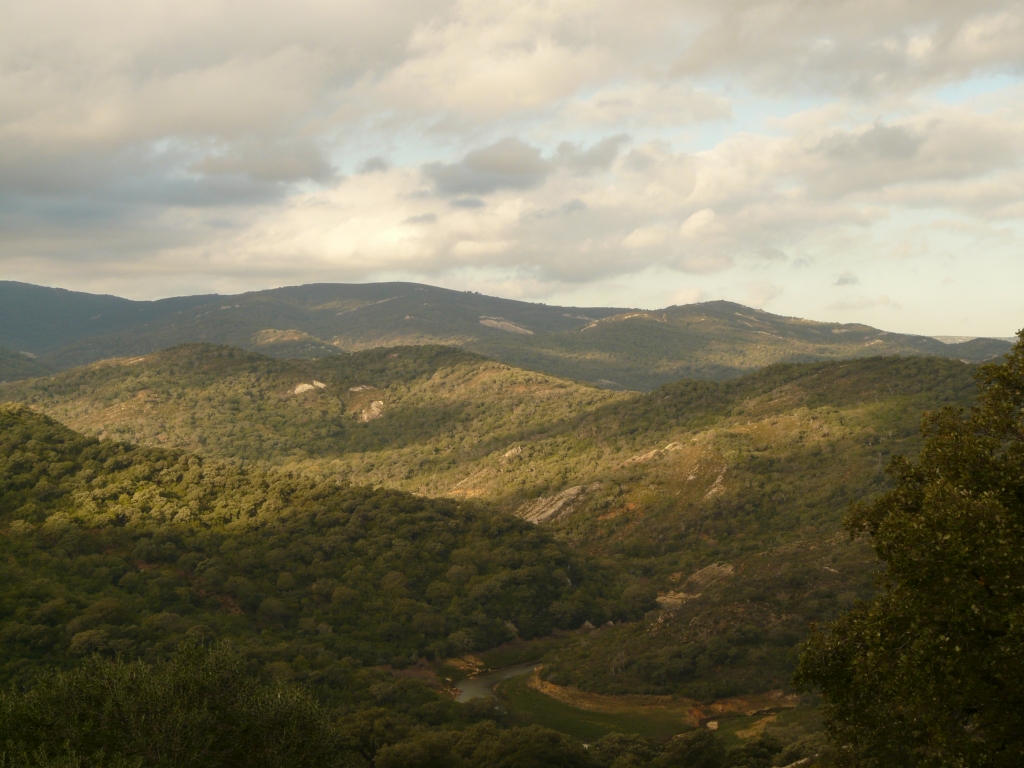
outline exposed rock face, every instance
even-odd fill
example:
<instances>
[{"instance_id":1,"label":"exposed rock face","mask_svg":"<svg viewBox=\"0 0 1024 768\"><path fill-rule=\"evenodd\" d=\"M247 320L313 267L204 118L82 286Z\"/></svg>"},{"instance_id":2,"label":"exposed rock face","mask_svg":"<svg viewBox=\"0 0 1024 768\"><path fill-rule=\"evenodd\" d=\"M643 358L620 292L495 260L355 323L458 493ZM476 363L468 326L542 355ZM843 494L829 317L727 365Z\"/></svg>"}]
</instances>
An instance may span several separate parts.
<instances>
[{"instance_id":1,"label":"exposed rock face","mask_svg":"<svg viewBox=\"0 0 1024 768\"><path fill-rule=\"evenodd\" d=\"M715 563L697 571L688 578L686 584L687 586L706 587L714 583L722 580L730 576L734 573L734 567L728 563Z\"/></svg>"},{"instance_id":2,"label":"exposed rock face","mask_svg":"<svg viewBox=\"0 0 1024 768\"><path fill-rule=\"evenodd\" d=\"M369 406L360 413L359 420L362 422L367 422L378 418L383 415L384 405L384 401L376 400L371 402Z\"/></svg>"},{"instance_id":3,"label":"exposed rock face","mask_svg":"<svg viewBox=\"0 0 1024 768\"><path fill-rule=\"evenodd\" d=\"M322 382L314 380L312 383L299 383L293 390L293 394L299 394L316 389L322 389L327 386Z\"/></svg>"},{"instance_id":4,"label":"exposed rock face","mask_svg":"<svg viewBox=\"0 0 1024 768\"><path fill-rule=\"evenodd\" d=\"M525 503L516 510L516 515L530 522L537 524L550 521L572 513L576 504L586 493L599 487L599 482L588 486L575 486L567 488L553 496L539 498L533 501Z\"/></svg>"},{"instance_id":5,"label":"exposed rock face","mask_svg":"<svg viewBox=\"0 0 1024 768\"><path fill-rule=\"evenodd\" d=\"M682 590L672 590L658 594L657 601L662 608L670 610L676 609L688 600L695 599L701 596L700 590L729 577L734 573L734 567L728 563L715 563L697 571L688 578Z\"/></svg>"},{"instance_id":6,"label":"exposed rock face","mask_svg":"<svg viewBox=\"0 0 1024 768\"><path fill-rule=\"evenodd\" d=\"M499 317L482 317L479 322L485 326L512 333L527 335L533 335L533 331L518 325Z\"/></svg>"}]
</instances>

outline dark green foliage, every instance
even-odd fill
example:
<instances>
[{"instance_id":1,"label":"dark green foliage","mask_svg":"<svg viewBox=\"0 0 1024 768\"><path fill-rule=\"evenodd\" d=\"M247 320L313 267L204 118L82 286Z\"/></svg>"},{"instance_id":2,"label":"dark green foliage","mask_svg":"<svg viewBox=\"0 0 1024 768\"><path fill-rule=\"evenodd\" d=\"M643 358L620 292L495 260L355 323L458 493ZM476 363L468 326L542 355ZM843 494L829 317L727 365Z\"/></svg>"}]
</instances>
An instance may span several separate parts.
<instances>
[{"instance_id":1,"label":"dark green foliage","mask_svg":"<svg viewBox=\"0 0 1024 768\"><path fill-rule=\"evenodd\" d=\"M804 686L819 686L827 696L827 730L853 765L1018 766L1024 762L1024 471L1024 332L1002 365L985 366L979 373L979 402L966 419L958 409L944 409L924 420L926 443L917 463L897 458L889 467L897 487L870 505L857 505L848 522L853 534L866 534L886 569L881 579L882 593L872 601L859 605L811 639L803 655L798 680Z\"/></svg>"},{"instance_id":2,"label":"dark green foliage","mask_svg":"<svg viewBox=\"0 0 1024 768\"><path fill-rule=\"evenodd\" d=\"M152 667L141 662L109 661L94 656L73 671L43 674L27 692L0 695L0 746L10 755L43 753L53 760L68 752L81 756L94 765L138 761L140 765L172 768L310 766L338 766L346 764L339 734L328 716L308 692L292 686L261 684L238 654L223 647L210 649L196 642L183 645L168 662Z\"/></svg>"},{"instance_id":3,"label":"dark green foliage","mask_svg":"<svg viewBox=\"0 0 1024 768\"><path fill-rule=\"evenodd\" d=\"M1007 342L988 338L949 346L929 337L886 333L866 326L819 323L778 316L729 302L717 301L644 312L622 308L570 308L527 303L409 283L303 285L232 296L200 296L140 302L0 281L0 344L44 355L57 367L65 368L111 357L147 354L181 343L208 342L238 346L282 357L322 357L350 350L406 344L453 344L511 365L615 388L648 390L681 378L726 380L777 362L803 362L884 354L931 355L980 361L1004 352ZM486 319L509 322L531 333L511 332L481 323Z\"/></svg>"},{"instance_id":4,"label":"dark green foliage","mask_svg":"<svg viewBox=\"0 0 1024 768\"><path fill-rule=\"evenodd\" d=\"M730 750L724 763L726 768L771 768L774 764L774 758L782 752L783 746L778 740L769 735L763 735L749 742L741 747Z\"/></svg>"},{"instance_id":5,"label":"dark green foliage","mask_svg":"<svg viewBox=\"0 0 1024 768\"><path fill-rule=\"evenodd\" d=\"M311 361L280 361L229 348L201 345L174 349L130 364L105 364L3 389L48 410L60 408L97 432L114 422L149 446L203 439L206 456L87 439L25 410L6 409L0 427L0 656L4 678L27 686L44 666L72 668L94 653L159 662L183 639L229 638L266 680L302 682L340 716L341 737L355 760L474 766L466 734L505 733L510 723L492 707L461 707L381 668L424 674L424 659L483 649L515 636L529 638L591 622L598 631L560 636L542 672L550 681L600 692L680 694L704 700L785 687L810 621L829 621L857 600L872 596L870 549L835 538L848 501L889 487L881 469L893 453L915 454L920 443L913 426L921 409L970 402L972 368L956 361L890 358L775 366L732 382L680 382L646 395L603 392L508 368L450 349L431 347L374 350ZM441 495L462 488L513 508L524 499L578 485L587 488L570 513L538 529L471 503L349 486L345 475ZM651 748L621 736L586 755L622 767L652 764ZM363 423L359 410L377 397L388 401L383 417ZM654 595L671 590L688 594L680 604L654 611ZM523 756L548 736L521 731ZM327 386L295 394L295 384L316 380ZM758 764L753 747L728 758ZM716 562L725 570L716 578L696 577ZM492 478L491 486L461 485L469 477ZM86 760L78 752L45 759ZM351 387L388 387L386 395Z\"/></svg>"},{"instance_id":6,"label":"dark green foliage","mask_svg":"<svg viewBox=\"0 0 1024 768\"><path fill-rule=\"evenodd\" d=\"M382 749L373 765L379 768L597 768L587 751L580 742L555 731L535 726L519 727L501 730L494 723L486 722L458 732L421 732L400 743Z\"/></svg>"},{"instance_id":7,"label":"dark green foliage","mask_svg":"<svg viewBox=\"0 0 1024 768\"><path fill-rule=\"evenodd\" d=\"M650 765L652 760L656 758L661 750L642 737L630 734L610 733L596 741L590 748L590 756L594 763L601 768L640 768Z\"/></svg>"},{"instance_id":8,"label":"dark green foliage","mask_svg":"<svg viewBox=\"0 0 1024 768\"><path fill-rule=\"evenodd\" d=\"M138 302L107 295L98 295L9 281L0 281L0 345L15 349L31 351L41 355L71 344L84 342L90 338L106 335L130 327L144 327L182 309L208 303L214 298L208 295L174 298L151 302L145 301Z\"/></svg>"},{"instance_id":9,"label":"dark green foliage","mask_svg":"<svg viewBox=\"0 0 1024 768\"><path fill-rule=\"evenodd\" d=\"M30 356L23 353L0 347L0 383L11 382L29 378L45 376L54 372L53 368L34 359L34 356Z\"/></svg>"},{"instance_id":10,"label":"dark green foliage","mask_svg":"<svg viewBox=\"0 0 1024 768\"><path fill-rule=\"evenodd\" d=\"M672 741L665 749L663 754L654 764L654 768L721 768L726 764L727 752L721 739L708 730L700 729L683 735Z\"/></svg>"},{"instance_id":11,"label":"dark green foliage","mask_svg":"<svg viewBox=\"0 0 1024 768\"><path fill-rule=\"evenodd\" d=\"M811 622L832 620L856 600L872 596L874 567L864 546L834 540L831 536L734 560L735 572L720 582L690 587L697 595L648 622L603 628L546 655L543 676L554 683L580 687L606 694L678 694L705 701L787 687L796 665L800 643L806 639Z\"/></svg>"},{"instance_id":12,"label":"dark green foliage","mask_svg":"<svg viewBox=\"0 0 1024 768\"><path fill-rule=\"evenodd\" d=\"M8 744L8 748L0 747L0 768L141 768L141 760L128 758L118 755L109 756L101 753L84 757L67 747L46 749L41 747L31 751L22 745Z\"/></svg>"},{"instance_id":13,"label":"dark green foliage","mask_svg":"<svg viewBox=\"0 0 1024 768\"><path fill-rule=\"evenodd\" d=\"M382 468L363 474L373 482L421 489L426 483L441 493L468 476L487 478L494 496L512 509L525 491L551 493L566 486L595 484L573 513L550 527L579 550L612 559L633 578L614 586L611 603L589 599L594 594L586 584L582 594L550 604L558 617L542 626L577 627L586 620L598 625L607 618L641 618L656 592L686 586L669 578L684 577L714 562L731 563L735 577L709 586L684 590L699 595L663 618L655 632L646 623L605 629L546 658L550 680L599 692L681 694L705 700L787 686L809 623L831 620L855 601L873 594L871 553L864 547L835 540L851 498L883 492L888 486L882 468L894 453L915 454L920 410L971 402L973 368L956 361L923 358L874 358L843 363L780 364L731 382L676 382L646 395L607 394L501 367L446 348L373 350L318 361L280 361L226 347L197 346L174 348L134 365L99 365L7 388L8 394L117 433L107 420L124 425L135 440L187 445L201 437L204 452L290 462L295 456L359 456L350 462ZM235 553L218 551L216 560L232 570L230 590L214 590L267 634L303 632L317 646L365 663L403 664L414 654L474 646L480 628L457 632L435 604L441 586L434 589L429 611L374 608L391 602L392 593L360 598L343 573L329 573L338 586L329 614L359 616L367 605L383 620L362 636L288 604L288 578L298 579L289 566L254 575ZM702 459L675 468L666 459L622 466L629 457L703 432L707 440ZM390 401L384 417L363 424L345 407L345 397L384 397ZM333 487L337 463L307 459L315 485ZM406 399L393 403L389 395L349 393L350 385L406 387ZM322 673L290 658L311 654L290 649L282 674L305 678ZM328 387L296 396L289 394L297 381L326 381ZM76 653L104 643L104 635L82 634ZM125 584L166 576L159 569L129 575ZM333 627L326 638L300 623L306 618ZM358 453L363 447L407 446L400 451ZM253 489L228 488L234 506ZM441 580L457 588L465 574L460 569ZM531 637L531 624L507 617L523 634ZM222 474L221 464L202 463L202 473ZM510 444L522 446L522 456L502 457ZM725 469L720 490L710 493L712 482ZM495 623L486 637L505 637ZM378 572L366 585L377 584L389 571ZM203 618L218 632L233 632ZM409 640L417 626L424 640ZM206 574L189 577L202 585Z\"/></svg>"},{"instance_id":14,"label":"dark green foliage","mask_svg":"<svg viewBox=\"0 0 1024 768\"><path fill-rule=\"evenodd\" d=\"M625 583L553 540L544 529L470 505L275 473L248 471L186 455L88 439L26 409L0 408L0 527L0 617L3 621L2 674L23 681L43 664L65 664L88 653L123 653L153 660L188 634L231 637L280 679L308 680L338 691L348 690L361 665L403 665L425 656L458 654L498 644L518 634L527 638L590 621L625 618L647 608L620 600Z\"/></svg>"},{"instance_id":15,"label":"dark green foliage","mask_svg":"<svg viewBox=\"0 0 1024 768\"><path fill-rule=\"evenodd\" d=\"M208 454L254 460L282 458L335 457L350 453L395 448L427 439L467 416L457 409L409 408L397 418L386 417L362 423L348 406L359 397L349 391L351 387L396 388L455 365L480 362L482 358L447 347L428 346L371 350L313 361L284 361L230 347L197 344L172 348L150 358L144 365L102 364L62 372L50 378L4 388L0 400L12 400L43 407L58 403L87 402L79 418L88 423L92 412L107 409L141 411L125 425L104 425L104 433L144 442L173 438L172 444ZM311 399L293 394L295 386L316 380L325 385L331 397Z\"/></svg>"},{"instance_id":16,"label":"dark green foliage","mask_svg":"<svg viewBox=\"0 0 1024 768\"><path fill-rule=\"evenodd\" d=\"M458 714L432 723L393 706L370 706L337 717L319 704L308 690L293 685L261 682L237 650L192 639L180 645L170 658L154 665L93 656L71 671L42 673L28 690L0 693L0 766L15 768L181 768L369 766L376 768L721 768L759 768L781 748L768 736L727 752L719 739L707 731L694 731L662 747L635 736L611 733L587 748L577 740L547 728L503 723L501 718L467 706Z\"/></svg>"}]
</instances>

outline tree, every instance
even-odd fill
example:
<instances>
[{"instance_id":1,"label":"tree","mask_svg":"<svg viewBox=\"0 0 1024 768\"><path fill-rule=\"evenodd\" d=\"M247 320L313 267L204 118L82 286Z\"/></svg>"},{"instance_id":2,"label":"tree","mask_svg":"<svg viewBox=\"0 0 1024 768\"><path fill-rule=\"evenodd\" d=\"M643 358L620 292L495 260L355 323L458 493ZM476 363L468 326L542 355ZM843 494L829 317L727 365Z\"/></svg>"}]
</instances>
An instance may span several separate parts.
<instances>
[{"instance_id":1,"label":"tree","mask_svg":"<svg viewBox=\"0 0 1024 768\"><path fill-rule=\"evenodd\" d=\"M653 764L659 768L722 768L727 758L727 752L723 740L709 730L697 729L674 739L667 745L662 756Z\"/></svg>"},{"instance_id":2,"label":"tree","mask_svg":"<svg viewBox=\"0 0 1024 768\"><path fill-rule=\"evenodd\" d=\"M108 660L93 656L77 669L42 676L29 691L0 694L0 750L8 764L102 768L140 765L181 768L274 768L297 765L326 768L345 764L347 756L330 717L306 691L295 687L263 684L247 670L243 657L225 646L210 647L190 640L179 647L171 660L153 667L140 661Z\"/></svg>"},{"instance_id":3,"label":"tree","mask_svg":"<svg viewBox=\"0 0 1024 768\"><path fill-rule=\"evenodd\" d=\"M866 534L886 568L880 577L880 594L813 635L802 655L796 681L805 689L819 687L826 698L826 728L846 763L865 766L952 766L996 768L1024 765L1024 334L1021 330L1018 341L1003 363L984 366L978 371L979 399L968 415L950 408L925 416L922 428L927 441L916 464L899 457L888 466L896 487L872 503L855 505L847 522L852 534Z\"/></svg>"}]
</instances>

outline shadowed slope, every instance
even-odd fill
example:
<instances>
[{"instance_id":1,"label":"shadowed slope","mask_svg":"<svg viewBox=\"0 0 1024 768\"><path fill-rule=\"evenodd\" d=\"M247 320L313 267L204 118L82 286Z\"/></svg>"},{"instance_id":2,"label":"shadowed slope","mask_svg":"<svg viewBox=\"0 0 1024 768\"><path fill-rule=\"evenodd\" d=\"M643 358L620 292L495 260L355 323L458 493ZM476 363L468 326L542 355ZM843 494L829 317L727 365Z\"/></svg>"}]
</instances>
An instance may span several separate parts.
<instances>
[{"instance_id":1,"label":"shadowed slope","mask_svg":"<svg viewBox=\"0 0 1024 768\"><path fill-rule=\"evenodd\" d=\"M0 281L0 344L36 353L60 369L105 358L144 355L183 342L228 344L281 357L322 357L340 352L392 345L451 344L512 365L613 388L648 390L678 378L728 379L772 363L896 354L931 355L981 361L1008 350L1009 342L984 338L949 345L928 337L889 333L865 326L815 322L784 317L722 301L649 311L618 308L573 308L527 303L409 283L304 285L230 296L199 296L143 303Z\"/></svg>"}]
</instances>

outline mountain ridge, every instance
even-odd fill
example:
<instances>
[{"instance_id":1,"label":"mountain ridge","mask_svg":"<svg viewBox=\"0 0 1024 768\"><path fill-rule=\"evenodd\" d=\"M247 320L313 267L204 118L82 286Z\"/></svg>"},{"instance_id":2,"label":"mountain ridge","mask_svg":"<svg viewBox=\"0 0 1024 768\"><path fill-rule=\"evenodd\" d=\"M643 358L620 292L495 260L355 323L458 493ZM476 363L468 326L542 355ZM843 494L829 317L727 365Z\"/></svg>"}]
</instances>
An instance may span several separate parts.
<instances>
[{"instance_id":1,"label":"mountain ridge","mask_svg":"<svg viewBox=\"0 0 1024 768\"><path fill-rule=\"evenodd\" d=\"M230 345L283 358L319 357L377 347L429 344L456 346L514 366L616 389L650 390L679 378L724 380L776 362L798 362L892 354L931 355L981 362L1008 351L1010 343L992 338L947 344L931 337L886 332L859 324L826 323L776 315L724 300L647 310L633 308L551 306L403 282L359 284L320 283L230 295L203 295L144 302L0 281L0 345L35 353L46 366L64 369L106 358L144 355L182 343L204 342Z\"/></svg>"}]
</instances>

